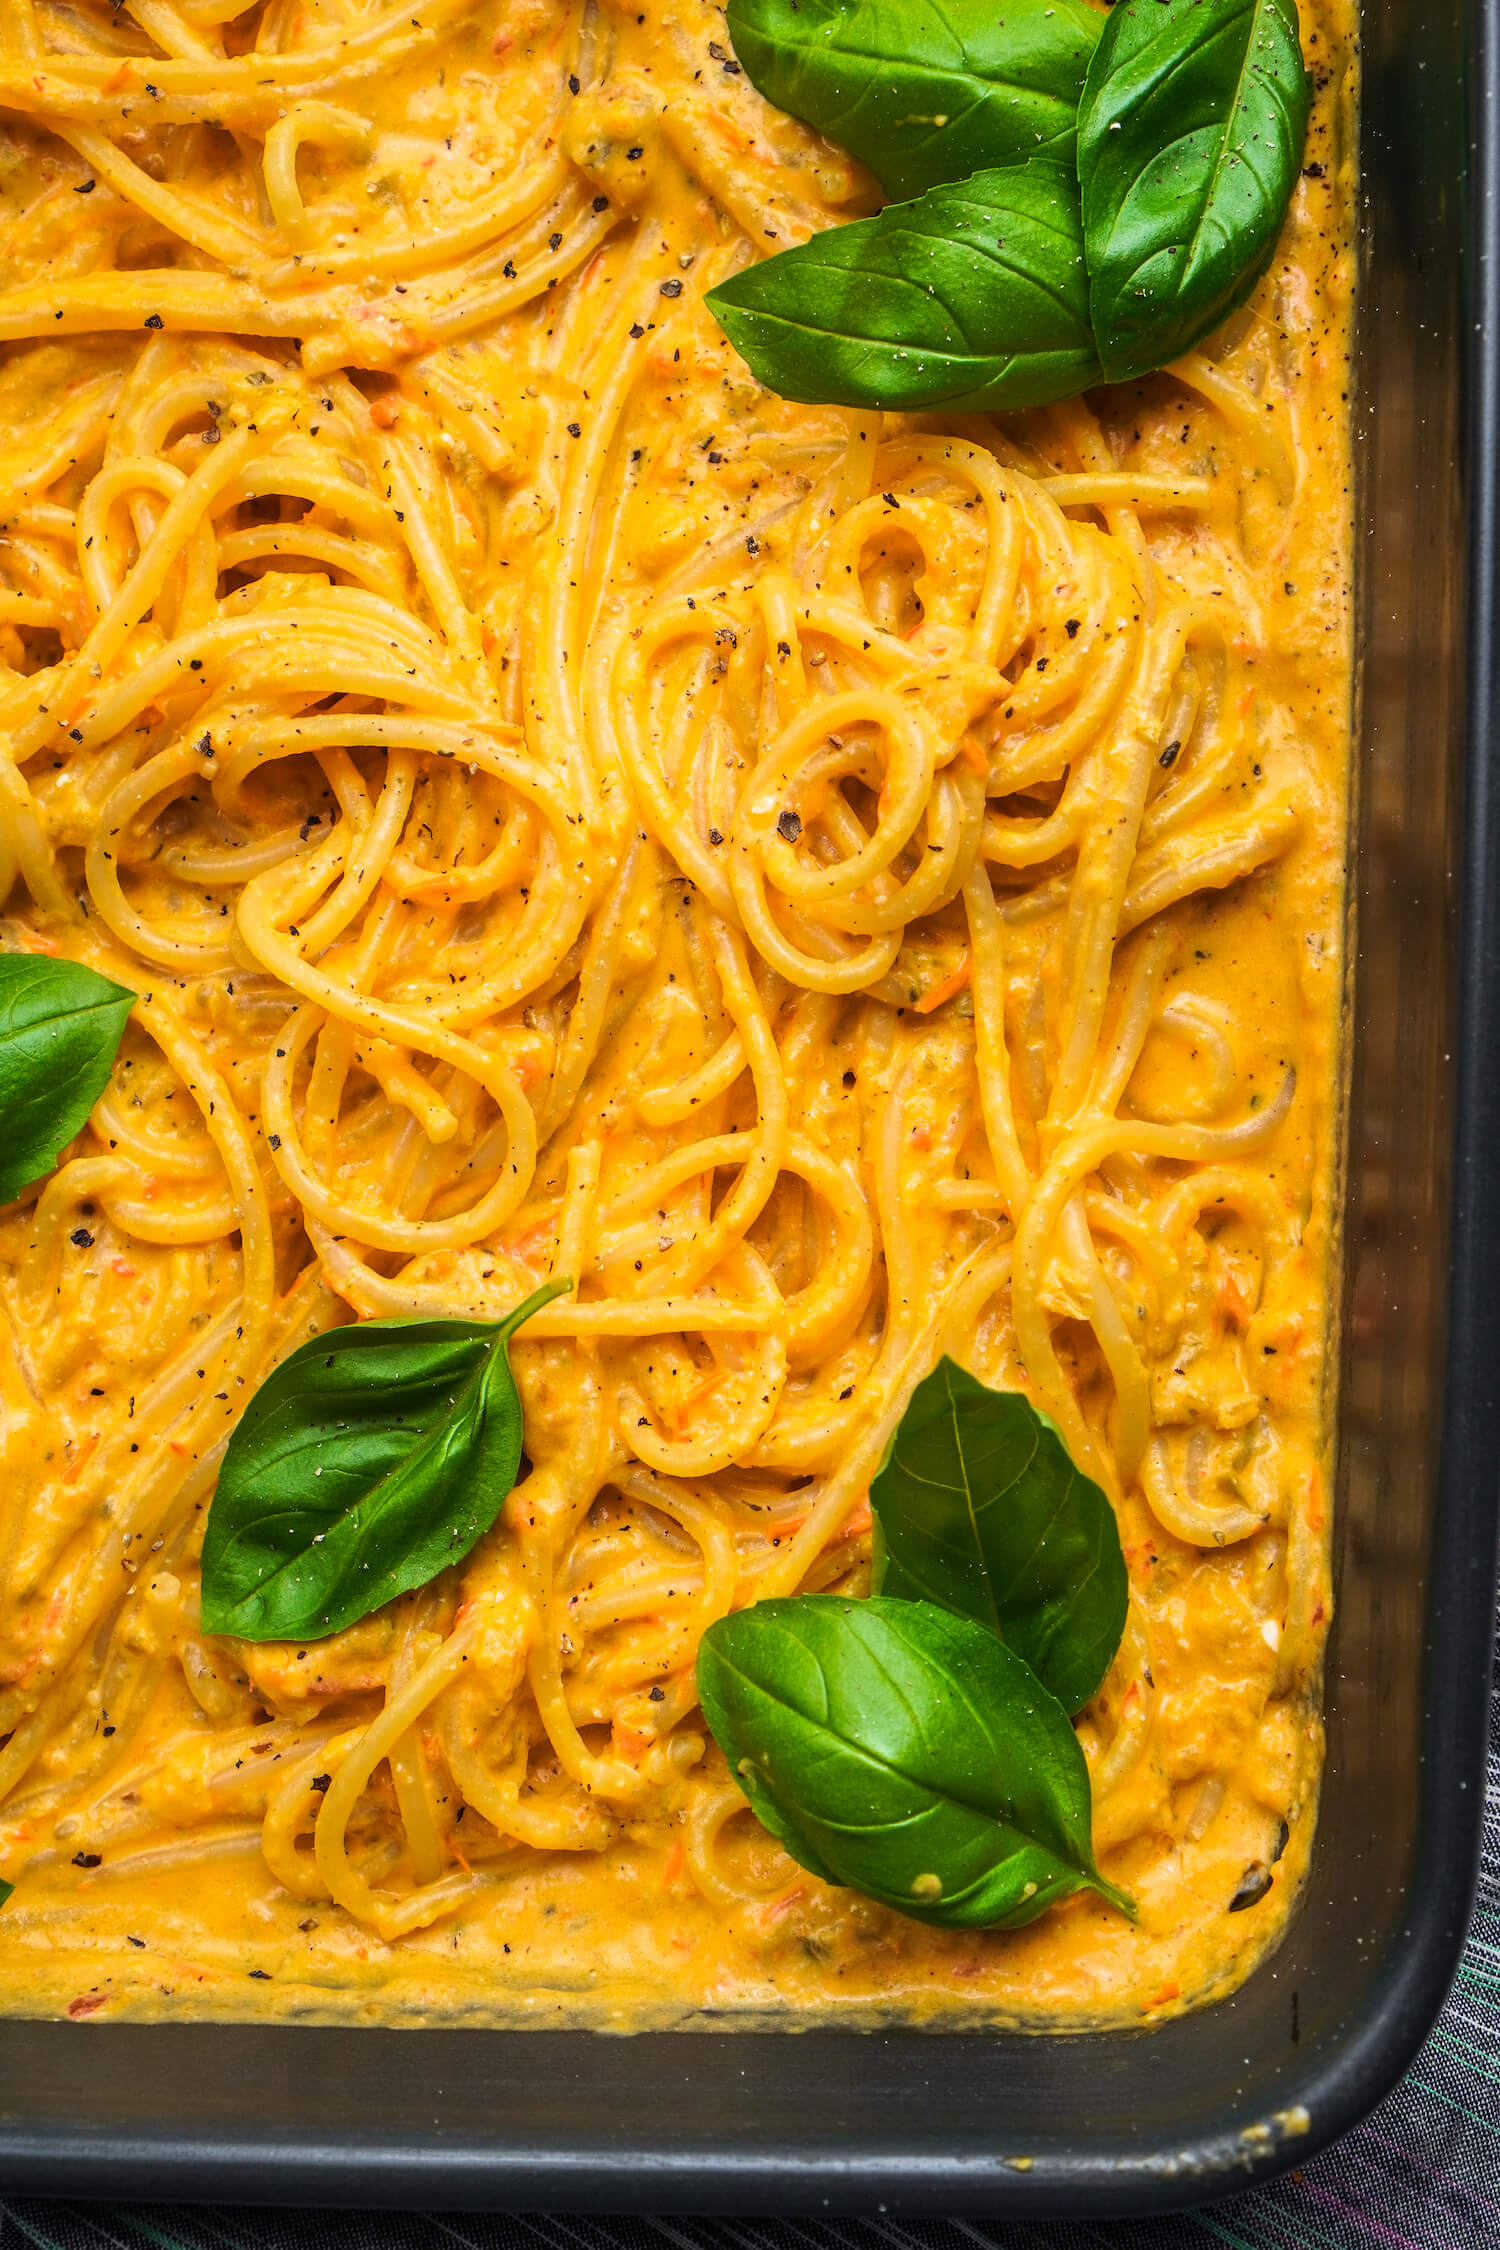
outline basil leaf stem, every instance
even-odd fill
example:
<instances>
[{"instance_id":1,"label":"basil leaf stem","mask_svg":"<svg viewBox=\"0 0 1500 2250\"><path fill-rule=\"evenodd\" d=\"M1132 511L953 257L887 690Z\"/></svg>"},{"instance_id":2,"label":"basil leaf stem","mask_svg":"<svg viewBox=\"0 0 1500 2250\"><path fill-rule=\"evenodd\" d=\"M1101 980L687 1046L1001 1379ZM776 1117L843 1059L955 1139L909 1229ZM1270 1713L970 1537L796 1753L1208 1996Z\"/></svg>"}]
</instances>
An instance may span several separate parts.
<instances>
[{"instance_id":1,"label":"basil leaf stem","mask_svg":"<svg viewBox=\"0 0 1500 2250\"><path fill-rule=\"evenodd\" d=\"M1104 1492L1076 1468L1055 1425L1020 1393L991 1389L946 1356L913 1393L869 1494L877 1530L876 1593L925 1600L986 1625L1022 1657L1067 1711L1077 1711L1097 1692L1120 1642L1128 1603L1128 1578L1114 1513Z\"/></svg>"},{"instance_id":2,"label":"basil leaf stem","mask_svg":"<svg viewBox=\"0 0 1500 2250\"><path fill-rule=\"evenodd\" d=\"M517 1327L573 1283L557 1279L538 1289L501 1323L403 1319L364 1322L315 1338L296 1349L256 1392L228 1446L206 1526L202 1559L202 1619L206 1631L255 1641L326 1638L464 1559L492 1523L514 1483L522 1451L522 1412L506 1348Z\"/></svg>"},{"instance_id":3,"label":"basil leaf stem","mask_svg":"<svg viewBox=\"0 0 1500 2250\"><path fill-rule=\"evenodd\" d=\"M780 108L809 124L871 167L889 197L903 199L982 170L1039 157L1072 164L1078 101L1103 18L1080 0L881 0L730 0L726 18L736 55L759 90Z\"/></svg>"},{"instance_id":4,"label":"basil leaf stem","mask_svg":"<svg viewBox=\"0 0 1500 2250\"><path fill-rule=\"evenodd\" d=\"M707 294L706 302L760 382L790 400L907 411L936 405L1017 409L1072 396L1097 379L1077 182L1069 168L1033 160L929 191L916 202L890 206L876 217L833 228L734 276Z\"/></svg>"},{"instance_id":5,"label":"basil leaf stem","mask_svg":"<svg viewBox=\"0 0 1500 2250\"><path fill-rule=\"evenodd\" d=\"M8 1202L55 1167L60 1152L86 1122L93 1105L109 1082L112 1065L136 994L80 964L43 955L11 954L0 956L0 1202Z\"/></svg>"},{"instance_id":6,"label":"basil leaf stem","mask_svg":"<svg viewBox=\"0 0 1500 2250\"><path fill-rule=\"evenodd\" d=\"M1091 1853L1089 1773L1066 1713L1016 1654L984 1627L921 1602L807 1596L768 1601L716 1621L702 1641L696 1678L705 1718L760 1820L801 1865L918 1920L949 1927L1019 1927L1078 1889L1092 1889L1130 1915L1131 1901L1099 1875Z\"/></svg>"},{"instance_id":7,"label":"basil leaf stem","mask_svg":"<svg viewBox=\"0 0 1500 2250\"><path fill-rule=\"evenodd\" d=\"M1077 153L1094 330L1105 377L1116 382L1161 366L1196 344L1244 300L1272 255L1299 168L1310 103L1310 82L1303 66L1295 0L1117 0L1092 57L1079 111Z\"/></svg>"}]
</instances>

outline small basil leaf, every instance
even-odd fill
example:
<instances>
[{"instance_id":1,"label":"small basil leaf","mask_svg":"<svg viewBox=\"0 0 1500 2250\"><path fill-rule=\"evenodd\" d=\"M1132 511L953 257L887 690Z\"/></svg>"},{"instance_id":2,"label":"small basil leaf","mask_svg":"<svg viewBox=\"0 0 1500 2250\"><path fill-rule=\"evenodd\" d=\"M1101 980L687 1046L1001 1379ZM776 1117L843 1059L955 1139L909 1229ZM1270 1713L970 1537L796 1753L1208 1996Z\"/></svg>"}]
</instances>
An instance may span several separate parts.
<instances>
[{"instance_id":1,"label":"small basil leaf","mask_svg":"<svg viewBox=\"0 0 1500 2250\"><path fill-rule=\"evenodd\" d=\"M1120 1643L1128 1602L1128 1578L1114 1513L1104 1492L1074 1466L1056 1426L1020 1393L991 1389L946 1356L914 1392L869 1494L877 1528L876 1593L929 1601L988 1626L1023 1658L1067 1711L1078 1711L1096 1692Z\"/></svg>"},{"instance_id":2,"label":"small basil leaf","mask_svg":"<svg viewBox=\"0 0 1500 2250\"><path fill-rule=\"evenodd\" d=\"M338 1329L298 1347L255 1393L226 1451L205 1533L202 1560L202 1620L206 1631L255 1641L326 1638L463 1559L490 1527L515 1480L522 1448L522 1413L505 1346L516 1327L572 1284L557 1280L536 1291L501 1324L392 1319Z\"/></svg>"},{"instance_id":3,"label":"small basil leaf","mask_svg":"<svg viewBox=\"0 0 1500 2250\"><path fill-rule=\"evenodd\" d=\"M1077 153L1095 335L1105 376L1115 382L1159 367L1201 340L1247 297L1272 254L1298 172L1310 103L1310 82L1303 68L1295 0L1117 0L1093 55L1079 112Z\"/></svg>"},{"instance_id":4,"label":"small basil leaf","mask_svg":"<svg viewBox=\"0 0 1500 2250\"><path fill-rule=\"evenodd\" d=\"M701 1643L696 1680L705 1718L760 1820L802 1866L918 1920L949 1927L1018 1927L1080 1888L1093 1889L1129 1913L1130 1901L1098 1874L1091 1853L1088 1769L1066 1714L1019 1657L983 1627L922 1602L808 1596L766 1602L716 1621Z\"/></svg>"},{"instance_id":5,"label":"small basil leaf","mask_svg":"<svg viewBox=\"0 0 1500 2250\"><path fill-rule=\"evenodd\" d=\"M62 1149L84 1125L92 1107L109 1082L112 1064L136 995L78 963L39 955L0 955L0 1202L8 1202L53 1168Z\"/></svg>"},{"instance_id":6,"label":"small basil leaf","mask_svg":"<svg viewBox=\"0 0 1500 2250\"><path fill-rule=\"evenodd\" d=\"M13 1892L15 1886L0 1880L0 1909L4 1906Z\"/></svg>"},{"instance_id":7,"label":"small basil leaf","mask_svg":"<svg viewBox=\"0 0 1500 2250\"><path fill-rule=\"evenodd\" d=\"M1073 159L1078 99L1103 18L1077 0L919 0L731 0L726 16L736 55L759 90L780 108L803 120L869 165L890 197L909 198L977 171L1043 156L1068 165Z\"/></svg>"},{"instance_id":8,"label":"small basil leaf","mask_svg":"<svg viewBox=\"0 0 1500 2250\"><path fill-rule=\"evenodd\" d=\"M916 202L890 206L877 217L834 228L733 277L707 294L706 302L761 383L791 400L910 411L937 405L1018 409L1074 395L1099 376L1090 327L1077 183L1069 169L1034 160L929 191Z\"/></svg>"}]
</instances>

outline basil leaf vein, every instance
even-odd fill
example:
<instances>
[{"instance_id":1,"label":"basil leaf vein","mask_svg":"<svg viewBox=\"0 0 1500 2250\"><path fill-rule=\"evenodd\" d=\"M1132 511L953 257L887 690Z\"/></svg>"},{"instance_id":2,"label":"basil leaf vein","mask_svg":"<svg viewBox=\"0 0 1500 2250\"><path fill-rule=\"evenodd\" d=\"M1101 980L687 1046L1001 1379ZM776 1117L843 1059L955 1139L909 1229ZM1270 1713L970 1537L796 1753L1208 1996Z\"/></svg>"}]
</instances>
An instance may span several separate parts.
<instances>
[{"instance_id":1,"label":"basil leaf vein","mask_svg":"<svg viewBox=\"0 0 1500 2250\"><path fill-rule=\"evenodd\" d=\"M1089 1773L1067 1715L1020 1657L983 1626L923 1602L802 1596L765 1602L715 1622L701 1643L696 1680L705 1717L759 1819L803 1867L918 1920L949 1927L1019 1927L1078 1889L1092 1889L1130 1914L1131 1902L1099 1874L1091 1853Z\"/></svg>"},{"instance_id":2,"label":"basil leaf vein","mask_svg":"<svg viewBox=\"0 0 1500 2250\"><path fill-rule=\"evenodd\" d=\"M1128 1603L1128 1576L1114 1513L1104 1492L1076 1468L1055 1425L1021 1393L993 1390L946 1356L915 1389L869 1494L877 1532L875 1591L894 1597L926 1600L988 1626L1022 1657L1067 1711L1077 1711L1097 1692L1120 1642Z\"/></svg>"},{"instance_id":3,"label":"basil leaf vein","mask_svg":"<svg viewBox=\"0 0 1500 2250\"><path fill-rule=\"evenodd\" d=\"M1074 395L1099 376L1090 323L1078 187L1071 170L1035 159L1021 165L982 172L960 184L932 189L915 202L890 206L876 217L837 227L740 273L708 293L705 301L759 381L790 400L908 411L938 405L1019 409Z\"/></svg>"},{"instance_id":4,"label":"basil leaf vein","mask_svg":"<svg viewBox=\"0 0 1500 2250\"><path fill-rule=\"evenodd\" d=\"M293 1352L255 1393L226 1451L205 1532L202 1560L202 1618L206 1631L255 1641L326 1638L464 1559L491 1525L515 1480L522 1450L522 1413L506 1346L520 1323L573 1284L562 1279L542 1286L500 1324L406 1318L365 1322L313 1339Z\"/></svg>"},{"instance_id":5,"label":"basil leaf vein","mask_svg":"<svg viewBox=\"0 0 1500 2250\"><path fill-rule=\"evenodd\" d=\"M1105 377L1116 382L1161 366L1196 344L1246 298L1271 257L1299 168L1312 91L1302 60L1295 0L1117 0L1091 60L1079 110L1077 152L1094 329Z\"/></svg>"},{"instance_id":6,"label":"basil leaf vein","mask_svg":"<svg viewBox=\"0 0 1500 2250\"><path fill-rule=\"evenodd\" d=\"M871 167L888 196L905 199L987 168L1016 164L1034 156L1072 163L1078 101L1103 18L1075 0L890 0L730 0L726 18L736 55L759 90L780 108L810 124Z\"/></svg>"},{"instance_id":7,"label":"basil leaf vein","mask_svg":"<svg viewBox=\"0 0 1500 2250\"><path fill-rule=\"evenodd\" d=\"M61 1151L87 1121L91 1109L109 1082L112 1065L136 994L80 964L43 955L0 955L0 1200L7 1203L54 1168Z\"/></svg>"}]
</instances>

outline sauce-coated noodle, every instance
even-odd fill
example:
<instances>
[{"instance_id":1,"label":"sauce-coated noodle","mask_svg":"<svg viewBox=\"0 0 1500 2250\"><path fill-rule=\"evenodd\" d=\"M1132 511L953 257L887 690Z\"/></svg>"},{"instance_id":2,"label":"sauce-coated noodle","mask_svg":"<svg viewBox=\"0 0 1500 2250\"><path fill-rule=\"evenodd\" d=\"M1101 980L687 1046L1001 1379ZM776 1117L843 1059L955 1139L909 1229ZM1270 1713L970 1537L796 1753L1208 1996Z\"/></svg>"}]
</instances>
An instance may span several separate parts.
<instances>
[{"instance_id":1,"label":"sauce-coated noodle","mask_svg":"<svg viewBox=\"0 0 1500 2250\"><path fill-rule=\"evenodd\" d=\"M106 1094L55 1174L0 1216L7 1475L0 1499L0 1859L7 2007L657 2023L693 2010L1135 2022L1229 1987L1278 1935L1307 1859L1317 1787L1346 746L1350 24L1341 0L1306 12L1326 64L1303 177L1277 259L1247 310L1179 368L1026 417L879 417L787 405L755 387L700 300L747 260L874 206L867 177L752 91L708 1L379 0L7 0L0 17L0 775L9 945L85 960L143 995ZM706 1626L758 1595L869 1586L868 1484L910 1390L943 1351L1044 1405L1117 1506L1134 1590L1121 1654L1081 1726L1105 1871L1141 1899L1138 1926L1083 1896L1014 1936L931 1932L803 1875L749 1821L694 1703L693 1660ZM299 1341L351 1316L502 1316L549 1274L577 1277L515 1342L528 1459L498 1523L463 1566L326 1642L247 1646L201 1633L197 1559L218 1460L252 1388ZM1275 1873L1254 1912L1226 1909L1253 1862Z\"/></svg>"}]
</instances>

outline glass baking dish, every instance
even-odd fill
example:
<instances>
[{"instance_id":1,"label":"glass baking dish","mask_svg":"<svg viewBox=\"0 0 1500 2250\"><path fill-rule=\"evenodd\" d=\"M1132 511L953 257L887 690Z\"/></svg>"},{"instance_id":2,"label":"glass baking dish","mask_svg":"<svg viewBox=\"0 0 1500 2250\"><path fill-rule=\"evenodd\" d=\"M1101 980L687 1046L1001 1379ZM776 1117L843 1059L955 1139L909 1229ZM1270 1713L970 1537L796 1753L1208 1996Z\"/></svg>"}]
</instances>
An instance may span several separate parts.
<instances>
[{"instance_id":1,"label":"glass baking dish","mask_svg":"<svg viewBox=\"0 0 1500 2250\"><path fill-rule=\"evenodd\" d=\"M1374 2104L1415 2054L1451 1978L1471 1902L1481 1818L1500 1454L1500 828L1495 808L1497 396L1500 392L1500 0L1415 0L1366 13L1362 302L1355 453L1361 480L1362 746L1354 888L1356 922L1335 1612L1327 1686L1329 1750L1318 1843L1306 1894L1283 1948L1233 1999L1147 2034L1034 2038L919 2033L653 2034L626 2041L585 2033L0 2023L0 2191L11 2194L655 2211L962 2211L1009 2218L1147 2212L1207 2199L1310 2155Z\"/></svg>"}]
</instances>

